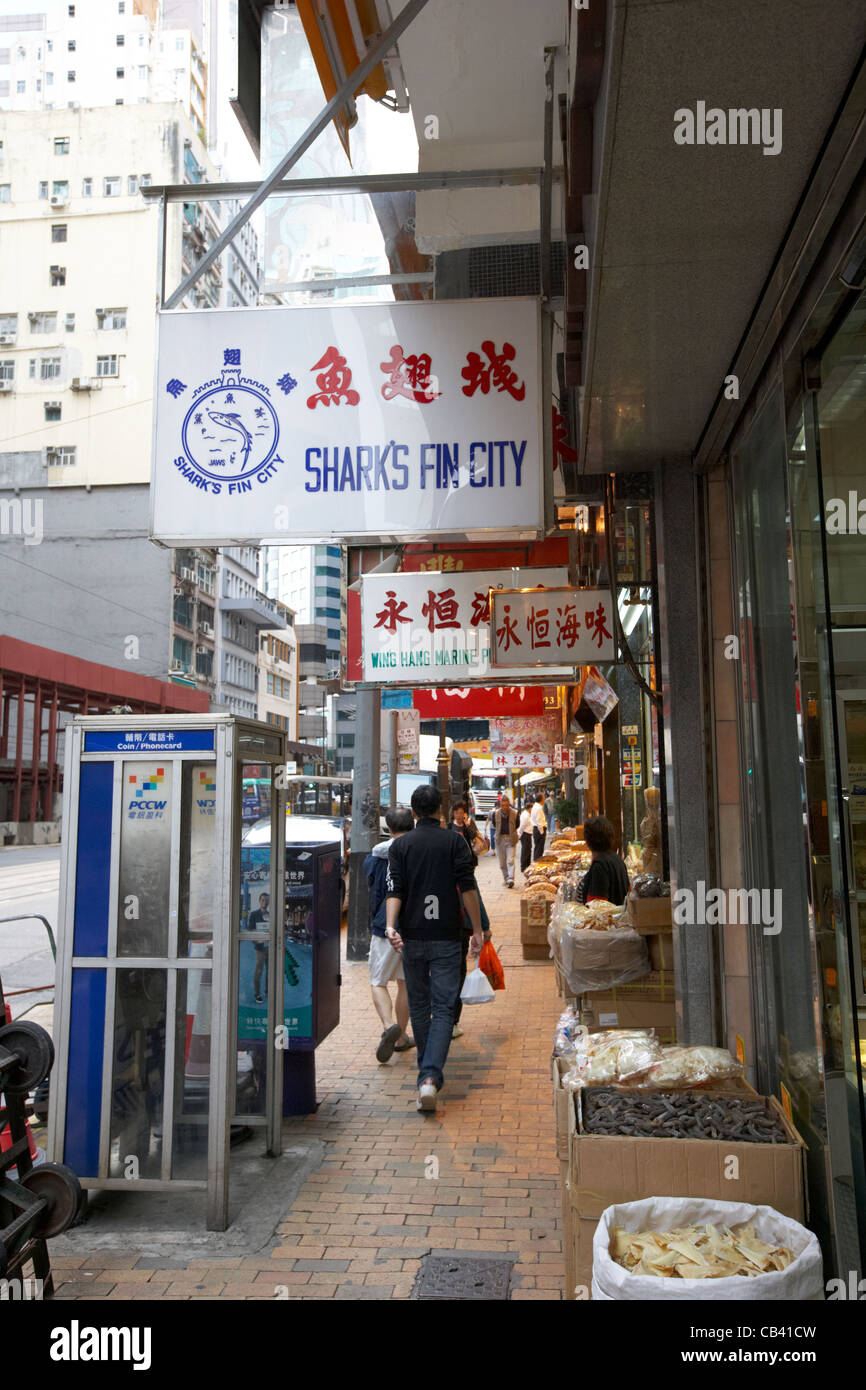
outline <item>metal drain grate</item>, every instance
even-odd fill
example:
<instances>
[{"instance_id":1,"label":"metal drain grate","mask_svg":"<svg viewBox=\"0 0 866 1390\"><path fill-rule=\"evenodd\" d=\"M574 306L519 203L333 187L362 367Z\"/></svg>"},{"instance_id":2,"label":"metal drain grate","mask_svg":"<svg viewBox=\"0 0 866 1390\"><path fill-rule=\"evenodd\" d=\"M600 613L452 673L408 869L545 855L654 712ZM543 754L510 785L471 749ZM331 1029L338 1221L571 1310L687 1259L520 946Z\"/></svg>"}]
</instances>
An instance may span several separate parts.
<instances>
[{"instance_id":1,"label":"metal drain grate","mask_svg":"<svg viewBox=\"0 0 866 1390\"><path fill-rule=\"evenodd\" d=\"M479 1257L460 1254L447 1254L435 1253L422 1258L411 1298L418 1300L504 1301L508 1299L514 1258L504 1256Z\"/></svg>"}]
</instances>

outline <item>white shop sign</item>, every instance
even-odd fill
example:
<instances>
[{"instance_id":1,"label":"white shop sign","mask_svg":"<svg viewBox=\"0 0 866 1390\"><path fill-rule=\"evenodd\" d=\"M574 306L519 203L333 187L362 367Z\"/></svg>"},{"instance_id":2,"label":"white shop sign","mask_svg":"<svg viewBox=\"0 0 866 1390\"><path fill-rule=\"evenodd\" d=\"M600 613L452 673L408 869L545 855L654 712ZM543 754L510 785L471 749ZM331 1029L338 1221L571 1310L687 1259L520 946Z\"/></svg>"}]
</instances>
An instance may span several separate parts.
<instances>
[{"instance_id":1,"label":"white shop sign","mask_svg":"<svg viewBox=\"0 0 866 1390\"><path fill-rule=\"evenodd\" d=\"M167 544L258 542L286 544L299 538L423 537L484 532L536 535L542 524L539 302L520 298L328 307L176 311L159 313L152 494L152 535Z\"/></svg>"},{"instance_id":2,"label":"white shop sign","mask_svg":"<svg viewBox=\"0 0 866 1390\"><path fill-rule=\"evenodd\" d=\"M539 750L534 752L524 753L503 753L491 752L493 768L498 769L516 768L521 769L532 769L538 767L545 767L550 765L550 751Z\"/></svg>"},{"instance_id":3,"label":"white shop sign","mask_svg":"<svg viewBox=\"0 0 866 1390\"><path fill-rule=\"evenodd\" d=\"M515 588L494 594L491 606L491 644L494 668L499 669L535 664L546 668L552 663L590 664L615 660L611 593L607 590L581 590L564 587L549 592Z\"/></svg>"},{"instance_id":4,"label":"white shop sign","mask_svg":"<svg viewBox=\"0 0 866 1390\"><path fill-rule=\"evenodd\" d=\"M369 575L362 577L361 606L363 677L365 684L412 686L440 684L465 687L471 682L491 685L489 605L490 588L514 585L516 575L534 584L562 585L568 574L563 567L518 570L506 569L475 572L419 572ZM555 671L545 670L545 679L573 679L573 665ZM537 670L509 671L510 679L538 680Z\"/></svg>"}]
</instances>

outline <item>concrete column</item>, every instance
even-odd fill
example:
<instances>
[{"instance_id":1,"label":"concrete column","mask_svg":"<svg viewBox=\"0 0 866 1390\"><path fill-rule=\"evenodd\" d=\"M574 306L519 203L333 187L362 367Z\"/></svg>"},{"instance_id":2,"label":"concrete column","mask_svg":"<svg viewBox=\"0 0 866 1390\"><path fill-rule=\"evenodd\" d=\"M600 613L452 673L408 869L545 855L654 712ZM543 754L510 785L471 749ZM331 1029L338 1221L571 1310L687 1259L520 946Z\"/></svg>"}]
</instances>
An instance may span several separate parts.
<instances>
[{"instance_id":1,"label":"concrete column","mask_svg":"<svg viewBox=\"0 0 866 1390\"><path fill-rule=\"evenodd\" d=\"M380 693L377 689L357 691L352 817L350 851L350 872L347 935L347 959L357 961L367 960L369 953L369 898L367 878L363 871L364 859L380 838L379 803L380 768Z\"/></svg>"},{"instance_id":2,"label":"concrete column","mask_svg":"<svg viewBox=\"0 0 866 1390\"><path fill-rule=\"evenodd\" d=\"M712 886L706 774L703 685L703 642L698 568L703 564L696 486L690 459L666 460L656 475L657 563L661 620L662 679L666 711L664 732L671 892L684 887L695 892L698 880ZM714 956L711 927L702 925L675 926L673 942L677 992L677 1032L681 1043L716 1042L713 980Z\"/></svg>"}]
</instances>

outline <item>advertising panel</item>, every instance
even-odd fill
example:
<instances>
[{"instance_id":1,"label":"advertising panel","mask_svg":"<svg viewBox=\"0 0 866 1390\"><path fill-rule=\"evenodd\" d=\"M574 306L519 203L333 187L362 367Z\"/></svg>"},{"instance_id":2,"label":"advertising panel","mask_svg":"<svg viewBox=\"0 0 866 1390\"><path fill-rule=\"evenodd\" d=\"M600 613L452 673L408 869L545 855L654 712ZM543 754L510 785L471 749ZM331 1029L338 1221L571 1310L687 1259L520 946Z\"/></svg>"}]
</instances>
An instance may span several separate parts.
<instances>
[{"instance_id":1,"label":"advertising panel","mask_svg":"<svg viewBox=\"0 0 866 1390\"><path fill-rule=\"evenodd\" d=\"M386 685L452 685L457 676L462 687L467 681L491 683L490 620L490 590L498 586L513 586L516 575L531 579L533 585L561 586L567 576L562 568L521 570L505 569L476 572L372 574L362 577L361 614L364 683ZM573 666L567 665L558 672L545 672L545 676L573 679ZM537 670L528 670L529 679L538 679ZM519 670L508 672L515 680L522 674Z\"/></svg>"},{"instance_id":2,"label":"advertising panel","mask_svg":"<svg viewBox=\"0 0 866 1390\"><path fill-rule=\"evenodd\" d=\"M535 536L542 524L539 307L535 298L463 301L164 312L159 315L152 496L152 536L166 544L264 542L283 544L298 538L422 537L490 532Z\"/></svg>"},{"instance_id":3,"label":"advertising panel","mask_svg":"<svg viewBox=\"0 0 866 1390\"><path fill-rule=\"evenodd\" d=\"M582 590L563 587L549 592L513 588L493 595L490 629L493 667L500 668L559 665L565 661L578 664L615 660L611 593L607 590Z\"/></svg>"}]
</instances>

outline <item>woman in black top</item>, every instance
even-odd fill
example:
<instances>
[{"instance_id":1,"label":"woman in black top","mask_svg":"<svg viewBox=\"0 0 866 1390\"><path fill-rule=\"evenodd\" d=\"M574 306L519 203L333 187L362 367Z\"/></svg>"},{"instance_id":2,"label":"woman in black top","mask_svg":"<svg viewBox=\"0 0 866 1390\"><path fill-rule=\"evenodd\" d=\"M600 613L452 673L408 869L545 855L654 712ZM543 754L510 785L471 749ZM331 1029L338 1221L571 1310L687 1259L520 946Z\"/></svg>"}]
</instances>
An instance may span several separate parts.
<instances>
[{"instance_id":1,"label":"woman in black top","mask_svg":"<svg viewBox=\"0 0 866 1390\"><path fill-rule=\"evenodd\" d=\"M592 854L592 862L580 885L578 892L580 900L587 905L592 899L603 899L619 905L625 901L629 888L629 879L625 865L619 854L612 850L614 838L614 829L610 821L603 816L587 820L584 824L584 839Z\"/></svg>"}]
</instances>

